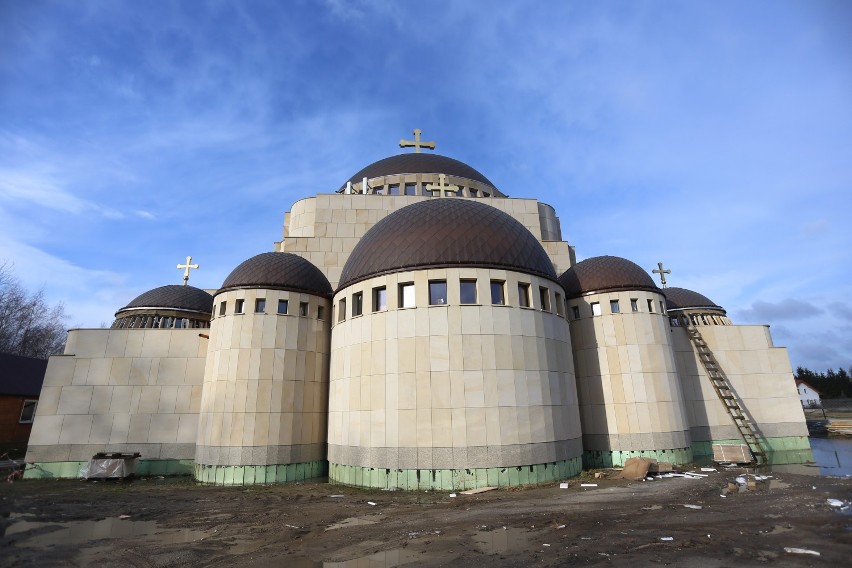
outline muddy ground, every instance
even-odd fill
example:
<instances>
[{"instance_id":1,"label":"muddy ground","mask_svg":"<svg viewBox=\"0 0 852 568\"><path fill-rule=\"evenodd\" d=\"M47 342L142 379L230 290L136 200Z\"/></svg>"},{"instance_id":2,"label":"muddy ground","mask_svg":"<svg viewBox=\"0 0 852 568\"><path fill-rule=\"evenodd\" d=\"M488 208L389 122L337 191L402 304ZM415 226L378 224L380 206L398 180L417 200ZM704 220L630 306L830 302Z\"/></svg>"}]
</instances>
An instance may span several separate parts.
<instances>
[{"instance_id":1,"label":"muddy ground","mask_svg":"<svg viewBox=\"0 0 852 568\"><path fill-rule=\"evenodd\" d=\"M54 481L21 481L0 486L0 566L136 566L277 566L298 567L486 566L665 565L699 567L734 566L848 566L852 552L852 517L827 504L827 499L852 500L852 480L767 472L774 477L753 490L720 496L735 472L721 471L700 479L674 478L644 482L587 478L571 480L566 490L556 485L452 497L446 492L396 492L361 490L319 482L246 488L199 487L187 479L138 479L128 482ZM784 547L798 547L820 552L821 556L785 554ZM582 488L580 483L597 483L598 487Z\"/></svg>"}]
</instances>

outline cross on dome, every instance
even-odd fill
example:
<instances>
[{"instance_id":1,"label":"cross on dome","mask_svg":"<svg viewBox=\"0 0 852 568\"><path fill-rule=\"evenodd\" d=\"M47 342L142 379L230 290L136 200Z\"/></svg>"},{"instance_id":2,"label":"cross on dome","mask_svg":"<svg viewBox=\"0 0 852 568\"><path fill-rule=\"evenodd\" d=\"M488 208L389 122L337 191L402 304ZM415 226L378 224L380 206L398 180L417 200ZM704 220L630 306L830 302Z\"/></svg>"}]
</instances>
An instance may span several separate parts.
<instances>
[{"instance_id":1,"label":"cross on dome","mask_svg":"<svg viewBox=\"0 0 852 568\"><path fill-rule=\"evenodd\" d=\"M661 280L661 284L663 288L666 288L666 280L665 275L671 273L671 269L663 269L663 262L658 262L658 269L654 269L652 272L659 275Z\"/></svg>"},{"instance_id":2,"label":"cross on dome","mask_svg":"<svg viewBox=\"0 0 852 568\"><path fill-rule=\"evenodd\" d=\"M190 269L197 269L201 267L197 264L191 264L192 257L187 255L185 264L178 264L177 267L179 269L184 269L183 282L184 280L184 286L187 286L190 274Z\"/></svg>"},{"instance_id":3,"label":"cross on dome","mask_svg":"<svg viewBox=\"0 0 852 568\"><path fill-rule=\"evenodd\" d=\"M437 185L433 183L426 186L426 189L432 191L439 191L439 197L447 197L449 193L455 196L460 188L456 185L446 185L446 174L439 174L439 182Z\"/></svg>"},{"instance_id":4,"label":"cross on dome","mask_svg":"<svg viewBox=\"0 0 852 568\"><path fill-rule=\"evenodd\" d=\"M420 149L421 147L430 149L434 150L436 148L436 144L434 141L426 142L421 142L420 138L421 136L421 129L414 129L414 141L409 140L401 139L399 145L402 148L411 147L415 147L415 153L420 153Z\"/></svg>"}]
</instances>

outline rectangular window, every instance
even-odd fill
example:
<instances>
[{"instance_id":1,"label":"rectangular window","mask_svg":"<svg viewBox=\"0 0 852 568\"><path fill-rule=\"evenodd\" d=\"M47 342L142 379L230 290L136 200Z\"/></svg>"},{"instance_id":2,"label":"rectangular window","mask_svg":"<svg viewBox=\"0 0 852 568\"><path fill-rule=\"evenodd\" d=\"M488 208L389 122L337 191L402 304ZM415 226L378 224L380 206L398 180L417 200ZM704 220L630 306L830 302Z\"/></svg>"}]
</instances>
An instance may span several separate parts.
<instances>
[{"instance_id":1,"label":"rectangular window","mask_svg":"<svg viewBox=\"0 0 852 568\"><path fill-rule=\"evenodd\" d=\"M21 423L32 423L34 419L38 401L36 400L24 400L22 409L19 421Z\"/></svg>"},{"instance_id":2,"label":"rectangular window","mask_svg":"<svg viewBox=\"0 0 852 568\"><path fill-rule=\"evenodd\" d=\"M421 184L421 195L427 196L431 196L432 194L432 190L427 189L427 186L431 184L431 182L423 181Z\"/></svg>"},{"instance_id":3,"label":"rectangular window","mask_svg":"<svg viewBox=\"0 0 852 568\"><path fill-rule=\"evenodd\" d=\"M555 292L555 302L557 315L564 316L564 309L563 311L564 306L562 297L559 292Z\"/></svg>"},{"instance_id":4,"label":"rectangular window","mask_svg":"<svg viewBox=\"0 0 852 568\"><path fill-rule=\"evenodd\" d=\"M611 313L615 314L620 312L619 300L615 299L617 300L610 300L610 303Z\"/></svg>"},{"instance_id":5,"label":"rectangular window","mask_svg":"<svg viewBox=\"0 0 852 568\"><path fill-rule=\"evenodd\" d=\"M638 299L633 298L630 300L631 306L632 313L633 312L637 312L639 311L638 304Z\"/></svg>"},{"instance_id":6,"label":"rectangular window","mask_svg":"<svg viewBox=\"0 0 852 568\"><path fill-rule=\"evenodd\" d=\"M282 315L286 315L288 312L288 300L280 299L278 301L278 306L277 313Z\"/></svg>"},{"instance_id":7,"label":"rectangular window","mask_svg":"<svg viewBox=\"0 0 852 568\"><path fill-rule=\"evenodd\" d=\"M415 287L413 283L400 283L398 289L398 307L403 308L415 307Z\"/></svg>"},{"instance_id":8,"label":"rectangular window","mask_svg":"<svg viewBox=\"0 0 852 568\"><path fill-rule=\"evenodd\" d=\"M406 183L404 187L404 194L407 195L416 195L416 184L414 183Z\"/></svg>"},{"instance_id":9,"label":"rectangular window","mask_svg":"<svg viewBox=\"0 0 852 568\"><path fill-rule=\"evenodd\" d=\"M573 317L575 320L580 318L580 314L579 307L577 306L572 306L571 308Z\"/></svg>"},{"instance_id":10,"label":"rectangular window","mask_svg":"<svg viewBox=\"0 0 852 568\"><path fill-rule=\"evenodd\" d=\"M527 283L518 283L518 302L520 307L530 307L530 285Z\"/></svg>"},{"instance_id":11,"label":"rectangular window","mask_svg":"<svg viewBox=\"0 0 852 568\"><path fill-rule=\"evenodd\" d=\"M373 289L373 296L372 300L373 302L372 311L374 312L383 311L387 310L387 292L386 287L377 287Z\"/></svg>"},{"instance_id":12,"label":"rectangular window","mask_svg":"<svg viewBox=\"0 0 852 568\"><path fill-rule=\"evenodd\" d=\"M647 300L648 309L650 313L654 313L654 306L652 298Z\"/></svg>"},{"instance_id":13,"label":"rectangular window","mask_svg":"<svg viewBox=\"0 0 852 568\"><path fill-rule=\"evenodd\" d=\"M346 299L342 298L339 302L338 307L338 316L337 321L342 322L346 320Z\"/></svg>"},{"instance_id":14,"label":"rectangular window","mask_svg":"<svg viewBox=\"0 0 852 568\"><path fill-rule=\"evenodd\" d=\"M317 311L317 319L320 320L324 320L324 306L318 306Z\"/></svg>"},{"instance_id":15,"label":"rectangular window","mask_svg":"<svg viewBox=\"0 0 852 568\"><path fill-rule=\"evenodd\" d=\"M593 302L595 303L591 303L592 312L593 316L599 316L601 315L601 311L600 304L597 302Z\"/></svg>"},{"instance_id":16,"label":"rectangular window","mask_svg":"<svg viewBox=\"0 0 852 568\"><path fill-rule=\"evenodd\" d=\"M235 314L243 314L244 312L244 300L242 299L237 299L235 305Z\"/></svg>"},{"instance_id":17,"label":"rectangular window","mask_svg":"<svg viewBox=\"0 0 852 568\"><path fill-rule=\"evenodd\" d=\"M358 292L352 295L352 315L353 317L362 315L363 307L363 292Z\"/></svg>"},{"instance_id":18,"label":"rectangular window","mask_svg":"<svg viewBox=\"0 0 852 568\"><path fill-rule=\"evenodd\" d=\"M661 301L659 302L660 306L660 312L661 314L665 314L666 313L666 309L663 301Z\"/></svg>"},{"instance_id":19,"label":"rectangular window","mask_svg":"<svg viewBox=\"0 0 852 568\"><path fill-rule=\"evenodd\" d=\"M551 310L550 298L549 289L545 287L539 287L540 298L540 302L542 311L550 312Z\"/></svg>"},{"instance_id":20,"label":"rectangular window","mask_svg":"<svg viewBox=\"0 0 852 568\"><path fill-rule=\"evenodd\" d=\"M263 313L265 312L265 308L266 302L265 298L258 298L255 302L255 313Z\"/></svg>"},{"instance_id":21,"label":"rectangular window","mask_svg":"<svg viewBox=\"0 0 852 568\"><path fill-rule=\"evenodd\" d=\"M477 197L478 195L478 190L474 188L471 188L469 189L470 197Z\"/></svg>"},{"instance_id":22,"label":"rectangular window","mask_svg":"<svg viewBox=\"0 0 852 568\"><path fill-rule=\"evenodd\" d=\"M429 281L429 305L445 305L447 302L447 284L445 280L439 280L435 281Z\"/></svg>"},{"instance_id":23,"label":"rectangular window","mask_svg":"<svg viewBox=\"0 0 852 568\"><path fill-rule=\"evenodd\" d=\"M399 195L400 193L400 188L399 184L391 184L389 185L388 186L388 195Z\"/></svg>"},{"instance_id":24,"label":"rectangular window","mask_svg":"<svg viewBox=\"0 0 852 568\"><path fill-rule=\"evenodd\" d=\"M384 191L384 186L380 186L376 188L375 188L373 193L376 195L383 195Z\"/></svg>"},{"instance_id":25,"label":"rectangular window","mask_svg":"<svg viewBox=\"0 0 852 568\"><path fill-rule=\"evenodd\" d=\"M477 282L476 280L467 279L460 281L460 304L477 304L477 290L476 286Z\"/></svg>"},{"instance_id":26,"label":"rectangular window","mask_svg":"<svg viewBox=\"0 0 852 568\"><path fill-rule=\"evenodd\" d=\"M307 302L300 302L299 309L299 316L302 317L308 317L309 311L309 303Z\"/></svg>"},{"instance_id":27,"label":"rectangular window","mask_svg":"<svg viewBox=\"0 0 852 568\"><path fill-rule=\"evenodd\" d=\"M492 305L505 305L505 282L496 280L492 280L490 283L491 301Z\"/></svg>"},{"instance_id":28,"label":"rectangular window","mask_svg":"<svg viewBox=\"0 0 852 568\"><path fill-rule=\"evenodd\" d=\"M225 301L220 302L219 313L220 316L224 316L226 312L226 306L227 302Z\"/></svg>"}]
</instances>

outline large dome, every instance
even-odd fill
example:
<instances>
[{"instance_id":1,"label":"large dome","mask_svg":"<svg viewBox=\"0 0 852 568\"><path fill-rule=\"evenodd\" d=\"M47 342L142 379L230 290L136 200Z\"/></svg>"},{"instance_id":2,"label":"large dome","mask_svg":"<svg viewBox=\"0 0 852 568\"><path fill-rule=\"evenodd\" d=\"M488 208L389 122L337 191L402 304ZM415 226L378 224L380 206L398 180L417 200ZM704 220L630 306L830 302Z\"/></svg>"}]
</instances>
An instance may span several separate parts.
<instances>
[{"instance_id":1,"label":"large dome","mask_svg":"<svg viewBox=\"0 0 852 568\"><path fill-rule=\"evenodd\" d=\"M213 306L213 297L203 290L191 286L177 285L166 285L148 291L140 295L118 311L116 315L122 312L130 310L157 309L177 310L187 312L196 312L204 314L211 314Z\"/></svg>"},{"instance_id":2,"label":"large dome","mask_svg":"<svg viewBox=\"0 0 852 568\"><path fill-rule=\"evenodd\" d=\"M593 293L633 290L660 291L648 273L638 265L624 258L613 256L600 256L587 259L578 263L567 270L558 279L565 289L568 298L573 298Z\"/></svg>"},{"instance_id":3,"label":"large dome","mask_svg":"<svg viewBox=\"0 0 852 568\"><path fill-rule=\"evenodd\" d=\"M397 155L382 159L367 166L352 176L348 181L355 183L360 182L365 177L369 179L396 174L441 174L473 180L495 187L484 175L469 165L454 159L437 154L415 153Z\"/></svg>"},{"instance_id":4,"label":"large dome","mask_svg":"<svg viewBox=\"0 0 852 568\"><path fill-rule=\"evenodd\" d=\"M724 308L716 304L705 296L689 289L674 287L663 289L663 292L666 297L666 302L667 310L704 309L725 312Z\"/></svg>"},{"instance_id":5,"label":"large dome","mask_svg":"<svg viewBox=\"0 0 852 568\"><path fill-rule=\"evenodd\" d=\"M409 270L439 267L477 267L511 269L556 280L553 264L542 246L529 230L511 216L489 205L471 200L452 198L441 198L421 202L402 208L378 222L360 239L343 268L339 286L341 288L373 276Z\"/></svg>"},{"instance_id":6,"label":"large dome","mask_svg":"<svg viewBox=\"0 0 852 568\"><path fill-rule=\"evenodd\" d=\"M330 297L332 292L331 286L324 274L314 265L307 260L295 254L280 252L269 252L259 254L241 263L230 273L217 293L240 288L255 288L287 290L297 292L304 292L324 297Z\"/></svg>"}]
</instances>

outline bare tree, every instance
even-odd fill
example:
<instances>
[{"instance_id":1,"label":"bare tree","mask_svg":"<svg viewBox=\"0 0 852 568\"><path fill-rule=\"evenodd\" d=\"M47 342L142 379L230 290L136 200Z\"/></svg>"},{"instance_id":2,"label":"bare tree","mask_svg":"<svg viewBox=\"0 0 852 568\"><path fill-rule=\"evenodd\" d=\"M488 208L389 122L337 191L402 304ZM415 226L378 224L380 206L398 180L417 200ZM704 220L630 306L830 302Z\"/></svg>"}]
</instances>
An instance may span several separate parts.
<instances>
[{"instance_id":1,"label":"bare tree","mask_svg":"<svg viewBox=\"0 0 852 568\"><path fill-rule=\"evenodd\" d=\"M30 294L13 274L8 262L3 262L0 266L0 352L39 358L45 358L62 352L66 340L65 315L64 306L61 302L53 306L48 306L43 289Z\"/></svg>"}]
</instances>

